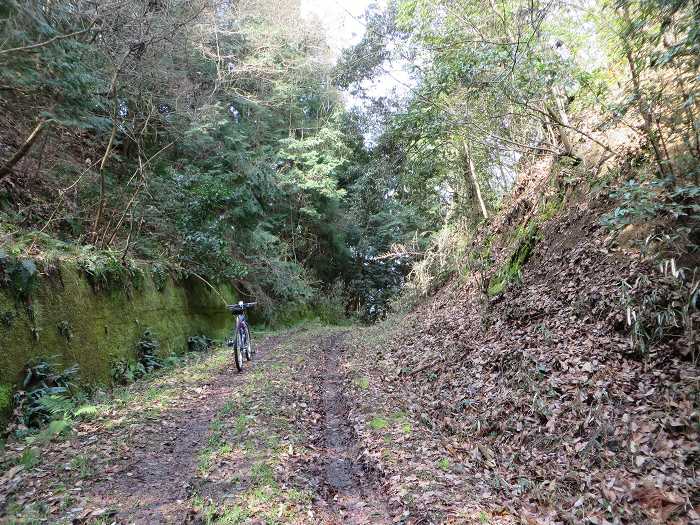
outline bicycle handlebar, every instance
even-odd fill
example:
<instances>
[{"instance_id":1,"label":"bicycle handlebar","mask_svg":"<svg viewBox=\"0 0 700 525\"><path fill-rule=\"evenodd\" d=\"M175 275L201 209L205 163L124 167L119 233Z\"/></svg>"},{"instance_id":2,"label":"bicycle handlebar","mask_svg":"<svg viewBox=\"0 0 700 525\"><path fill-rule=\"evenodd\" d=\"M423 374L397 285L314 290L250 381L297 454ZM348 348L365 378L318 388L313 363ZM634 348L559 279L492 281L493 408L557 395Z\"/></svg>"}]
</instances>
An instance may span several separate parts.
<instances>
[{"instance_id":1,"label":"bicycle handlebar","mask_svg":"<svg viewBox=\"0 0 700 525\"><path fill-rule=\"evenodd\" d=\"M227 305L227 309L228 309L232 311L241 310L247 310L245 309L251 308L257 304L257 302L253 302L249 303L239 303Z\"/></svg>"}]
</instances>

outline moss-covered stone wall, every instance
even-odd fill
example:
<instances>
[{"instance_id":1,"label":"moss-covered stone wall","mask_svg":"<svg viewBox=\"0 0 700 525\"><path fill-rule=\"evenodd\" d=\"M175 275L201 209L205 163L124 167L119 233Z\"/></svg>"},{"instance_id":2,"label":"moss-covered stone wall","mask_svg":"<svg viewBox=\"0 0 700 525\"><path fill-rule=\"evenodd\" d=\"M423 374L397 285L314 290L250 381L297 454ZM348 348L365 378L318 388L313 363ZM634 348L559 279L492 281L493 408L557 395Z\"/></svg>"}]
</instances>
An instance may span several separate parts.
<instances>
[{"instance_id":1,"label":"moss-covered stone wall","mask_svg":"<svg viewBox=\"0 0 700 525\"><path fill-rule=\"evenodd\" d=\"M81 270L74 264L64 263L56 275L41 278L39 284L27 300L18 300L7 290L0 288L0 426L9 409L10 390L17 381L25 364L33 358L54 356L66 367L78 362L80 369L80 381L87 383L109 383L111 364L122 358L134 358L136 344L147 329L152 331L158 341L163 355L186 351L188 336L203 334L213 338L223 338L230 329L232 320L220 297L202 282L193 278L177 281L168 276L163 283L162 275L157 286L152 277L153 273L145 269L137 287L96 293ZM229 303L234 302L235 296L232 289L222 286L219 290Z\"/></svg>"}]
</instances>

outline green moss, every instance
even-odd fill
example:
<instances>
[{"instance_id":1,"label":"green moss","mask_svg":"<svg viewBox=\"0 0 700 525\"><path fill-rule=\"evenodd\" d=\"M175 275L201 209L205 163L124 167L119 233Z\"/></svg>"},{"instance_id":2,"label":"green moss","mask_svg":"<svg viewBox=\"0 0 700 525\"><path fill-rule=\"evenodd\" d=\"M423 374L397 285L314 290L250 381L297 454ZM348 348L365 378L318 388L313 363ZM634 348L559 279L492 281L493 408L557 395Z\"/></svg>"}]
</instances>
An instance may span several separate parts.
<instances>
[{"instance_id":1,"label":"green moss","mask_svg":"<svg viewBox=\"0 0 700 525\"><path fill-rule=\"evenodd\" d=\"M381 430L386 429L389 423L385 418L379 417L375 417L369 422L369 426L374 430Z\"/></svg>"},{"instance_id":2,"label":"green moss","mask_svg":"<svg viewBox=\"0 0 700 525\"><path fill-rule=\"evenodd\" d=\"M508 284L521 278L522 269L531 255L533 249L539 239L538 229L537 225L533 224L529 227L517 232L516 237L519 241L516 249L509 259L507 264L495 275L489 280L488 295L492 297L502 293Z\"/></svg>"},{"instance_id":3,"label":"green moss","mask_svg":"<svg viewBox=\"0 0 700 525\"><path fill-rule=\"evenodd\" d=\"M541 223L551 219L558 214L559 211L563 208L564 200L563 198L555 197L546 201L542 207L538 215L538 221Z\"/></svg>"},{"instance_id":4,"label":"green moss","mask_svg":"<svg viewBox=\"0 0 700 525\"><path fill-rule=\"evenodd\" d=\"M87 384L110 383L110 364L121 359L134 359L136 345L147 328L157 333L160 344L159 355L163 357L187 351L187 338L195 334L203 334L216 339L223 339L231 327L232 319L219 297L205 285L194 279L173 280L168 274L166 287L160 287L149 268L139 269L142 279L139 288L100 290L96 292L80 266L74 262L63 262L60 267L61 283L42 277L32 295L31 312L16 302L14 295L8 289L0 289L0 314L11 312L12 322L0 322L0 384L15 384L25 364L33 358L57 356L60 364L67 366L78 363L80 367L80 380ZM236 299L231 288L222 285L219 290L231 303ZM66 333L61 327L69 327L70 337Z\"/></svg>"},{"instance_id":5,"label":"green moss","mask_svg":"<svg viewBox=\"0 0 700 525\"><path fill-rule=\"evenodd\" d=\"M0 384L0 429L4 425L11 414L12 408L12 396L13 390L11 386L6 384Z\"/></svg>"},{"instance_id":6,"label":"green moss","mask_svg":"<svg viewBox=\"0 0 700 525\"><path fill-rule=\"evenodd\" d=\"M369 387L369 379L366 377L361 377L357 379L356 378L355 383L359 388L363 390L367 390Z\"/></svg>"},{"instance_id":7,"label":"green moss","mask_svg":"<svg viewBox=\"0 0 700 525\"><path fill-rule=\"evenodd\" d=\"M438 460L437 464L438 468L444 471L448 471L450 468L450 462L448 458L443 457L439 460Z\"/></svg>"}]
</instances>

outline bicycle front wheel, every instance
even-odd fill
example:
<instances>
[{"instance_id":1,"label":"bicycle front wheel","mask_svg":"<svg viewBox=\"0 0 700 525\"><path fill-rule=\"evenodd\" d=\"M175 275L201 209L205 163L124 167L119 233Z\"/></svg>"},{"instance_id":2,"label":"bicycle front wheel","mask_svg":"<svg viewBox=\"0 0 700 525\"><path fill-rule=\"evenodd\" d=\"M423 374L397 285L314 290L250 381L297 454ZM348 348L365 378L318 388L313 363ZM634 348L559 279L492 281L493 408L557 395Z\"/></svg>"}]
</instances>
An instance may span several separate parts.
<instances>
[{"instance_id":1,"label":"bicycle front wheel","mask_svg":"<svg viewBox=\"0 0 700 525\"><path fill-rule=\"evenodd\" d=\"M234 358L236 366L238 372L242 372L243 366L243 342L240 329L236 335L234 342Z\"/></svg>"},{"instance_id":2,"label":"bicycle front wheel","mask_svg":"<svg viewBox=\"0 0 700 525\"><path fill-rule=\"evenodd\" d=\"M247 323L243 329L244 333L245 349L245 356L247 361L251 361L253 354L252 342L249 329Z\"/></svg>"}]
</instances>

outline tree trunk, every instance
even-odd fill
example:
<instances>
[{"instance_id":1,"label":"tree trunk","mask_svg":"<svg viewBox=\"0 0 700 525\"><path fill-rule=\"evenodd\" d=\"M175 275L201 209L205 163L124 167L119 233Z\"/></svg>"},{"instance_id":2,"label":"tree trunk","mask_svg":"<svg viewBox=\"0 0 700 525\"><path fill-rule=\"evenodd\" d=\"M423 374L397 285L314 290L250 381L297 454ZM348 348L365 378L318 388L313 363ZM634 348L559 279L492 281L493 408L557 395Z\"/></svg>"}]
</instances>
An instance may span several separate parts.
<instances>
[{"instance_id":1,"label":"tree trunk","mask_svg":"<svg viewBox=\"0 0 700 525\"><path fill-rule=\"evenodd\" d=\"M560 124L557 124L561 141L565 150L565 154L569 156L572 155L573 147L568 132L570 126L570 122L566 111L565 100L565 95L560 87L558 86L550 88L554 98L558 114Z\"/></svg>"},{"instance_id":2,"label":"tree trunk","mask_svg":"<svg viewBox=\"0 0 700 525\"><path fill-rule=\"evenodd\" d=\"M659 143L652 125L654 120L652 115L651 102L646 99L642 90L640 74L635 63L632 48L625 35L623 35L624 50L630 72L633 88L633 92L637 101L638 110L643 120L642 129L650 143L654 152L658 167L662 176L666 176L666 171L664 167L664 159L661 152ZM624 20L628 28L632 28L633 24L628 8L625 6L622 11ZM645 101L649 102L648 106Z\"/></svg>"},{"instance_id":3,"label":"tree trunk","mask_svg":"<svg viewBox=\"0 0 700 525\"><path fill-rule=\"evenodd\" d=\"M116 134L116 123L113 123L113 128L106 150L99 167L100 179L100 198L97 212L93 227L91 243L96 243L98 235L98 231L105 205L106 196L105 191L105 176L104 169L112 147Z\"/></svg>"},{"instance_id":4,"label":"tree trunk","mask_svg":"<svg viewBox=\"0 0 700 525\"><path fill-rule=\"evenodd\" d=\"M467 158L468 168L469 174L475 189L476 194L479 205L484 219L488 220L488 214L481 192L471 155L469 146L466 140L463 144L465 153Z\"/></svg>"},{"instance_id":5,"label":"tree trunk","mask_svg":"<svg viewBox=\"0 0 700 525\"><path fill-rule=\"evenodd\" d=\"M42 131L44 127L51 120L41 120L20 148L0 169L0 180L10 173L13 168L28 152Z\"/></svg>"}]
</instances>

